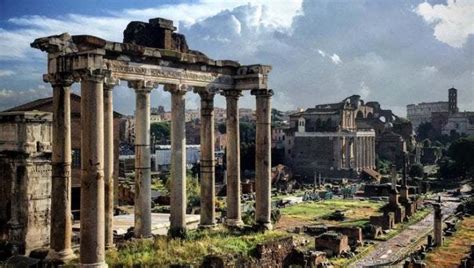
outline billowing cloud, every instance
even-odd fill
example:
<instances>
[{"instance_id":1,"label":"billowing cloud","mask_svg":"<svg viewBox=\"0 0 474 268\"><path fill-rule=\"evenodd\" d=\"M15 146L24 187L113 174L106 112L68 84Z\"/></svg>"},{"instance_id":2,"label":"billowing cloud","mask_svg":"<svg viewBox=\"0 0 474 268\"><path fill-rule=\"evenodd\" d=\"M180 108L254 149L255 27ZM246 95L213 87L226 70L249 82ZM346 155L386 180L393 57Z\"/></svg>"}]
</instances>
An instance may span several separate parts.
<instances>
[{"instance_id":1,"label":"billowing cloud","mask_svg":"<svg viewBox=\"0 0 474 268\"><path fill-rule=\"evenodd\" d=\"M3 110L25 102L33 101L34 100L51 96L51 90L46 88L42 85L40 85L35 88L31 88L26 90L18 90L6 89L4 88L0 89L0 109ZM17 103L19 98L23 102Z\"/></svg>"},{"instance_id":2,"label":"billowing cloud","mask_svg":"<svg viewBox=\"0 0 474 268\"><path fill-rule=\"evenodd\" d=\"M420 3L415 10L416 13L423 17L425 21L434 27L434 36L440 41L454 47L462 47L466 42L469 35L474 35L474 1L470 0L448 0L446 4L431 4L427 2Z\"/></svg>"},{"instance_id":3,"label":"billowing cloud","mask_svg":"<svg viewBox=\"0 0 474 268\"><path fill-rule=\"evenodd\" d=\"M14 71L10 70L6 70L0 69L0 77L4 77L14 75L15 73Z\"/></svg>"},{"instance_id":4,"label":"billowing cloud","mask_svg":"<svg viewBox=\"0 0 474 268\"><path fill-rule=\"evenodd\" d=\"M35 88L46 68L45 55L29 47L29 43L35 38L68 31L74 34L90 34L121 42L123 30L130 20L145 20L159 16L173 19L192 49L199 50L216 59L233 59L245 64L259 63L272 65L273 69L270 75L270 87L274 89L273 106L280 109L293 109L297 107L311 107L319 103L339 101L352 94L358 94L369 100L379 101L384 107L391 108L403 115L405 105L413 102L447 100L447 89L453 86L459 89L459 103L462 109L468 108L474 101L474 68L472 60L474 53L474 38L465 21L474 21L469 12L473 2L467 0L449 1L442 4L425 3L421 0L394 1L390 0L362 0L342 1L324 0L284 1L280 0L230 1L201 0L193 3L183 4L172 4L142 9L116 10L101 17L73 14L57 17L31 16L5 19L15 27L0 30L0 70L12 70L16 74L0 78L0 88ZM115 107L119 112L131 114L134 109L134 92L123 85L114 90ZM169 107L169 93L156 90L152 94L152 106L163 105ZM254 107L255 98L246 93L240 100L241 107ZM199 107L199 99L190 93L187 101L188 107ZM216 106L224 107L223 97L216 97ZM12 102L23 103L26 95L20 95ZM22 80L13 79L22 75Z\"/></svg>"}]
</instances>

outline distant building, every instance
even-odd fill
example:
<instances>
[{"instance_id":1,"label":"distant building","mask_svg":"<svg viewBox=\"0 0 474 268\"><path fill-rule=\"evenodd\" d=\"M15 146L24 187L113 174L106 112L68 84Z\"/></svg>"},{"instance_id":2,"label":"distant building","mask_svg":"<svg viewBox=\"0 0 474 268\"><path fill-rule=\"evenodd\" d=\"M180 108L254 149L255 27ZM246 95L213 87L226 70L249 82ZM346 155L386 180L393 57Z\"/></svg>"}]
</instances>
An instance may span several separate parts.
<instances>
[{"instance_id":1,"label":"distant building","mask_svg":"<svg viewBox=\"0 0 474 268\"><path fill-rule=\"evenodd\" d=\"M457 89L451 87L448 91L448 101L428 102L424 102L417 104L411 104L407 105L407 117L412 123L414 129L416 130L420 124L427 122L431 122L436 131L441 132L441 128L447 121L448 115L458 112L457 101Z\"/></svg>"},{"instance_id":2,"label":"distant building","mask_svg":"<svg viewBox=\"0 0 474 268\"><path fill-rule=\"evenodd\" d=\"M284 149L286 136L285 131L289 128L289 124L285 122L281 122L272 127L272 136L271 140L272 142L272 146L270 147L277 149Z\"/></svg>"},{"instance_id":3,"label":"distant building","mask_svg":"<svg viewBox=\"0 0 474 268\"><path fill-rule=\"evenodd\" d=\"M446 123L442 128L442 134L447 135L449 135L453 133L453 132L464 135L474 135L474 112L459 112L457 113L451 114L448 118Z\"/></svg>"},{"instance_id":4,"label":"distant building","mask_svg":"<svg viewBox=\"0 0 474 268\"><path fill-rule=\"evenodd\" d=\"M293 173L311 181L316 172L321 172L323 176L340 178L345 177L356 177L362 169L375 169L375 130L369 125L356 123L356 117L367 118L373 116L373 108L364 104L359 95L353 95L338 103L317 105L316 107L290 115L290 125L286 133L285 154L286 164L293 168Z\"/></svg>"},{"instance_id":5,"label":"distant building","mask_svg":"<svg viewBox=\"0 0 474 268\"><path fill-rule=\"evenodd\" d=\"M432 122L432 113L449 113L449 102L438 101L440 102L433 102L427 103L423 102L418 104L413 104L407 105L407 117L412 123L414 128L417 129L420 124L427 122Z\"/></svg>"}]
</instances>

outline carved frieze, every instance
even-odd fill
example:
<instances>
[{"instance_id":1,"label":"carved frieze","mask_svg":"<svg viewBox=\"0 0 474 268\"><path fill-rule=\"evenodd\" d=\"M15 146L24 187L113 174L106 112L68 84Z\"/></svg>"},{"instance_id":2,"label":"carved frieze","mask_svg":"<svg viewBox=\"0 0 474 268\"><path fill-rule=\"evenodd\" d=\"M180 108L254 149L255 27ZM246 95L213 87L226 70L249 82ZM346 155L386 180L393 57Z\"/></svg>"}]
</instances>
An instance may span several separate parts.
<instances>
[{"instance_id":1,"label":"carved frieze","mask_svg":"<svg viewBox=\"0 0 474 268\"><path fill-rule=\"evenodd\" d=\"M133 80L134 76L146 77L148 79L157 81L161 83L169 83L173 81L199 86L208 86L208 84L212 84L216 88L230 88L233 84L233 78L229 75L224 75L215 73L192 71L187 70L161 66L143 65L137 65L135 66L120 62L107 60L108 71L109 69L114 76L124 80Z\"/></svg>"}]
</instances>

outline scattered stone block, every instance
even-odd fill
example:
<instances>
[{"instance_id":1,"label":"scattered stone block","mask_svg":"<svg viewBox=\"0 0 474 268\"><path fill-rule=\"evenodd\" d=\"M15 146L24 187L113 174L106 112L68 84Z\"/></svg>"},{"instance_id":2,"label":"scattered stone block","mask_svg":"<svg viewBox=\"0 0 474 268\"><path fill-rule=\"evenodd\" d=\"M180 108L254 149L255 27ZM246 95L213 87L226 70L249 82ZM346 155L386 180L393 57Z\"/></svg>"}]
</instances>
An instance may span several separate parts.
<instances>
[{"instance_id":1,"label":"scattered stone block","mask_svg":"<svg viewBox=\"0 0 474 268\"><path fill-rule=\"evenodd\" d=\"M326 253L322 251L309 251L309 253L306 258L306 264L310 267L319 267L327 263Z\"/></svg>"},{"instance_id":2,"label":"scattered stone block","mask_svg":"<svg viewBox=\"0 0 474 268\"><path fill-rule=\"evenodd\" d=\"M345 252L350 251L350 249L347 236L336 232L329 231L320 235L315 238L315 249L326 252L328 257L338 256Z\"/></svg>"},{"instance_id":3,"label":"scattered stone block","mask_svg":"<svg viewBox=\"0 0 474 268\"><path fill-rule=\"evenodd\" d=\"M322 234L328 231L327 226L323 225L313 225L309 226L303 226L303 231L308 234L312 236L317 236Z\"/></svg>"},{"instance_id":4,"label":"scattered stone block","mask_svg":"<svg viewBox=\"0 0 474 268\"><path fill-rule=\"evenodd\" d=\"M258 261L258 267L283 267L286 257L291 254L294 248L293 237L289 236L290 237L286 237L270 241L262 244L258 244L256 248L256 252L255 256Z\"/></svg>"},{"instance_id":5,"label":"scattered stone block","mask_svg":"<svg viewBox=\"0 0 474 268\"><path fill-rule=\"evenodd\" d=\"M328 231L333 231L347 236L348 237L349 245L352 246L358 246L362 245L363 242L362 229L359 227L333 226L329 226L331 227L327 227Z\"/></svg>"},{"instance_id":6,"label":"scattered stone block","mask_svg":"<svg viewBox=\"0 0 474 268\"><path fill-rule=\"evenodd\" d=\"M371 216L370 219L370 223L374 225L382 227L383 230L389 230L394 228L395 224L395 216L394 212L388 212L388 213L378 216Z\"/></svg>"}]
</instances>

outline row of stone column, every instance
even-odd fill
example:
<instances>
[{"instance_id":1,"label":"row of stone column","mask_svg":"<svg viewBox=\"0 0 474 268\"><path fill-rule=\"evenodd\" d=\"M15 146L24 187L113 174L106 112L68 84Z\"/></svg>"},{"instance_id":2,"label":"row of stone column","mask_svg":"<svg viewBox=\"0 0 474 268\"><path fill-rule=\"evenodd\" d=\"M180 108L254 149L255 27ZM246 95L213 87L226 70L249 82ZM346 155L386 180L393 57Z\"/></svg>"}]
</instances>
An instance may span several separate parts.
<instances>
[{"instance_id":1,"label":"row of stone column","mask_svg":"<svg viewBox=\"0 0 474 268\"><path fill-rule=\"evenodd\" d=\"M113 168L114 164L113 145L113 111L112 88L119 83L101 72L82 74L81 79L81 243L81 264L91 264L99 266L105 263L105 247L113 247L113 205L114 197ZM53 188L51 230L51 247L50 258L64 261L74 257L71 248L71 218L70 197L71 185L70 98L70 87L74 81L71 75L50 75L45 78L53 87L54 124L53 129ZM128 85L136 91L135 188L135 237L151 237L151 196L150 151L150 91L159 85L153 82L141 81L131 81ZM172 177L170 231L171 235L180 236L185 232L186 193L185 100L186 87L177 85L165 85L165 89L172 94ZM257 100L256 179L257 200L256 205L256 222L267 228L271 228L270 213L271 207L270 203L271 183L270 173L271 153L271 109L270 100L272 90L252 90ZM213 106L214 92L203 89L197 91L201 97L201 143L202 147L201 168L201 227L211 227L215 225L214 127ZM227 158L227 201L228 205L227 224L233 226L241 224L240 193L240 155L238 100L242 92L238 90L227 90L222 93L226 97L227 107L227 133L228 137Z\"/></svg>"},{"instance_id":2,"label":"row of stone column","mask_svg":"<svg viewBox=\"0 0 474 268\"><path fill-rule=\"evenodd\" d=\"M256 96L256 221L263 229L271 229L271 105L272 91L265 89L252 90L251 94ZM226 123L227 145L226 149L227 177L227 213L226 226L237 226L242 225L241 205L240 198L241 194L240 171L240 147L239 124L239 110L238 101L241 95L241 90L227 90L222 92L226 99ZM206 228L215 226L215 175L214 170L215 164L214 147L214 116L213 112L214 104L214 93L207 91L198 91L201 97L201 214L200 227Z\"/></svg>"},{"instance_id":3,"label":"row of stone column","mask_svg":"<svg viewBox=\"0 0 474 268\"><path fill-rule=\"evenodd\" d=\"M357 137L355 143L355 151L356 157L355 162L356 168L360 169L365 168L375 168L375 137L371 136L369 137Z\"/></svg>"}]
</instances>

